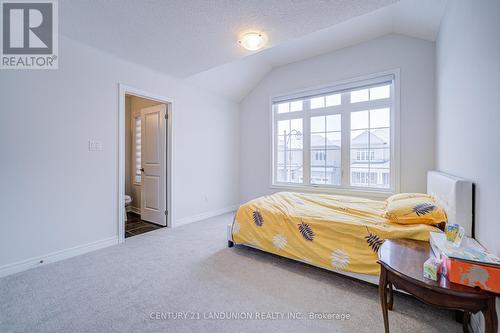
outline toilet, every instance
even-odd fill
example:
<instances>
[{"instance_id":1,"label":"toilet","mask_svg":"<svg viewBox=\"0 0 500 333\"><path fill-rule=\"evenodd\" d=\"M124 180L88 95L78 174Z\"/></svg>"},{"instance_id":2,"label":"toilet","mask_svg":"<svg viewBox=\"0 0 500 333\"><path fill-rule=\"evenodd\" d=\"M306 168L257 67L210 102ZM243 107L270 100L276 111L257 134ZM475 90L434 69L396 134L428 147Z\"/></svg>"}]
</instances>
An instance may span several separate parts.
<instances>
[{"instance_id":1,"label":"toilet","mask_svg":"<svg viewBox=\"0 0 500 333\"><path fill-rule=\"evenodd\" d=\"M127 207L131 204L132 200L131 196L127 195L125 195L124 202L125 200L124 213L124 220L127 221L127 210L126 206Z\"/></svg>"}]
</instances>

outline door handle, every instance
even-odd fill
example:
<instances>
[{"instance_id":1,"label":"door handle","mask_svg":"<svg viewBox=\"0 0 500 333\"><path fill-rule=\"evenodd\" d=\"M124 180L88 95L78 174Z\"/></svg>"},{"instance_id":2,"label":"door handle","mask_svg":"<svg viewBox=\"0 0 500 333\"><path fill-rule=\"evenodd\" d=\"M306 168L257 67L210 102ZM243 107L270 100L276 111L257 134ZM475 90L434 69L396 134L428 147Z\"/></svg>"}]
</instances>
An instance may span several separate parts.
<instances>
[{"instance_id":1,"label":"door handle","mask_svg":"<svg viewBox=\"0 0 500 333\"><path fill-rule=\"evenodd\" d=\"M144 172L144 168L141 168L140 171L143 172Z\"/></svg>"}]
</instances>

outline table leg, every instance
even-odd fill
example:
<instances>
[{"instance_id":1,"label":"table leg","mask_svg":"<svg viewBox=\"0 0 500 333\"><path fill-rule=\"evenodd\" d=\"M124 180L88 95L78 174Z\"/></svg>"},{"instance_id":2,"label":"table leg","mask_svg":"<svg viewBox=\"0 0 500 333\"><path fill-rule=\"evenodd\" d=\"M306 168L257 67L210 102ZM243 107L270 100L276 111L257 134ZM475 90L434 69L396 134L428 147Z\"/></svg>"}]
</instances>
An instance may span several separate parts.
<instances>
[{"instance_id":1,"label":"table leg","mask_svg":"<svg viewBox=\"0 0 500 333\"><path fill-rule=\"evenodd\" d=\"M388 283L388 294L389 298L387 307L389 311L393 309L393 287L392 283Z\"/></svg>"},{"instance_id":2,"label":"table leg","mask_svg":"<svg viewBox=\"0 0 500 333\"><path fill-rule=\"evenodd\" d=\"M498 321L495 306L495 297L491 297L489 300L486 308L482 310L483 316L484 314L485 324L485 333L496 333L498 330Z\"/></svg>"},{"instance_id":3,"label":"table leg","mask_svg":"<svg viewBox=\"0 0 500 333\"><path fill-rule=\"evenodd\" d=\"M385 333L389 333L388 311L387 294L387 272L385 268L384 268L382 264L379 283L379 291L380 301L382 309L384 323Z\"/></svg>"},{"instance_id":4,"label":"table leg","mask_svg":"<svg viewBox=\"0 0 500 333\"><path fill-rule=\"evenodd\" d=\"M470 316L470 312L468 311L464 311L462 320L463 328L463 332L465 333L469 333L469 328Z\"/></svg>"}]
</instances>

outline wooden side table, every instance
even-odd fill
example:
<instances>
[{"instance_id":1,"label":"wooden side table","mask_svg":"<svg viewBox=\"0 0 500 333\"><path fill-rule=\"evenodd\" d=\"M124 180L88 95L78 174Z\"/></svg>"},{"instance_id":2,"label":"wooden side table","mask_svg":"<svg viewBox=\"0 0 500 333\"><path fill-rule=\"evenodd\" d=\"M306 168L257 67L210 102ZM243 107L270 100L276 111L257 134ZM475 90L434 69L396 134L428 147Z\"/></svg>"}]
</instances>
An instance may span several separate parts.
<instances>
[{"instance_id":1,"label":"wooden side table","mask_svg":"<svg viewBox=\"0 0 500 333\"><path fill-rule=\"evenodd\" d=\"M398 240L386 240L380 248L378 261L381 266L381 272L379 284L379 292L385 328L385 332L389 333L388 310L392 310L393 304L393 286L398 289L407 292L425 303L442 308L464 311L463 330L467 333L470 314L481 311L485 319L485 333L497 333L498 325L495 307L495 294L478 289L449 282L446 278L440 278L437 282L423 277L423 264L431 254L430 244L426 242L403 239Z\"/></svg>"}]
</instances>

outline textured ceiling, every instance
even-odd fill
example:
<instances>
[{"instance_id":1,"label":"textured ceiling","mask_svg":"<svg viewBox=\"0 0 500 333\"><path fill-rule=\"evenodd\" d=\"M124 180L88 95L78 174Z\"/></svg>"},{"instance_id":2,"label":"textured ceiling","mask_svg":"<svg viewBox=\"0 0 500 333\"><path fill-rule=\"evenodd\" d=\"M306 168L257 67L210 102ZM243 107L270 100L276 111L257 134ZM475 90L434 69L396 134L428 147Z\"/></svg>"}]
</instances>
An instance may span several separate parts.
<instances>
[{"instance_id":1,"label":"textured ceiling","mask_svg":"<svg viewBox=\"0 0 500 333\"><path fill-rule=\"evenodd\" d=\"M117 55L126 59L174 76L183 78L238 59L251 54L241 48L236 42L240 33L249 29L264 31L269 37L269 48L373 11L396 2L398 0L167 0L59 0L60 12L59 17L61 33L76 40Z\"/></svg>"},{"instance_id":2,"label":"textured ceiling","mask_svg":"<svg viewBox=\"0 0 500 333\"><path fill-rule=\"evenodd\" d=\"M442 17L448 0L60 0L59 20L61 33L76 40L161 72L174 76L236 102L240 102L272 68L329 52L392 33L398 33L432 41L436 39ZM270 41L265 49L258 52L246 51L237 44L238 34L249 30L265 31Z\"/></svg>"},{"instance_id":3,"label":"textured ceiling","mask_svg":"<svg viewBox=\"0 0 500 333\"><path fill-rule=\"evenodd\" d=\"M186 79L190 83L196 85L237 102L241 101L272 68L330 52L389 34L396 33L431 41L435 41L439 30L440 23L446 7L447 0L401 0L401 1L321 30L316 31L304 36L287 41L263 51L194 75Z\"/></svg>"}]
</instances>

